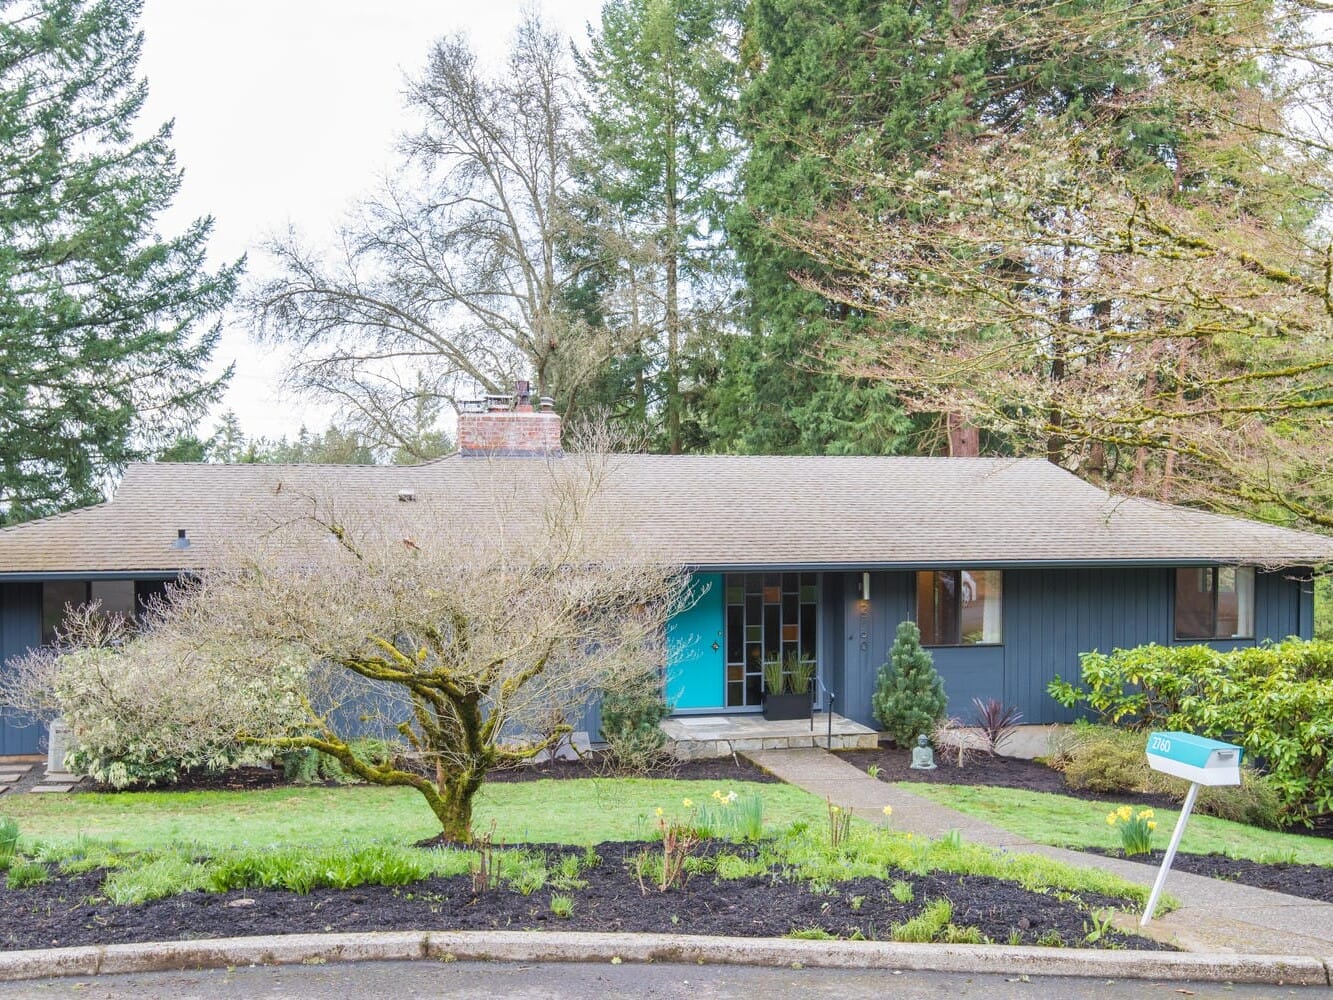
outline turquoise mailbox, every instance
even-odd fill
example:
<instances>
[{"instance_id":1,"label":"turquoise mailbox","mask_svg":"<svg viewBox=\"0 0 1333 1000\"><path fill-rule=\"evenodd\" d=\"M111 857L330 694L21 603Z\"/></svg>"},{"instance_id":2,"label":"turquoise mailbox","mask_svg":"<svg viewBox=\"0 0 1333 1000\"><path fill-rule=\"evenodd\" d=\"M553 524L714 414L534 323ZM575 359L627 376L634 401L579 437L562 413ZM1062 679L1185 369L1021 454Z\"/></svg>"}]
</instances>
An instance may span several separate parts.
<instances>
[{"instance_id":1,"label":"turquoise mailbox","mask_svg":"<svg viewBox=\"0 0 1333 1000\"><path fill-rule=\"evenodd\" d=\"M1152 918L1182 837L1185 827L1201 786L1241 785L1240 765L1244 750L1240 746L1181 732L1150 732L1146 748L1147 762L1154 769L1186 780L1191 783L1139 925L1145 926Z\"/></svg>"},{"instance_id":2,"label":"turquoise mailbox","mask_svg":"<svg viewBox=\"0 0 1333 1000\"><path fill-rule=\"evenodd\" d=\"M1236 785L1241 784L1240 765L1243 755L1243 747L1182 732L1154 732L1149 735L1146 751L1148 764L1154 769L1205 786Z\"/></svg>"}]
</instances>

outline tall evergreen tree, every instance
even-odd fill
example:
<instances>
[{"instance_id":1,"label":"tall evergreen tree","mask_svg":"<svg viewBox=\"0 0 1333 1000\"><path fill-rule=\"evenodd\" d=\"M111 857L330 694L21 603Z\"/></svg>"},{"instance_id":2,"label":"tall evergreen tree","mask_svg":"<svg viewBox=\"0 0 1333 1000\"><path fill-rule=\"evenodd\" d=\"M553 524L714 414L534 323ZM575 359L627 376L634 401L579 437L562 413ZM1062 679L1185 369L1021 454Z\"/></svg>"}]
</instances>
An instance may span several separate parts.
<instances>
[{"instance_id":1,"label":"tall evergreen tree","mask_svg":"<svg viewBox=\"0 0 1333 1000\"><path fill-rule=\"evenodd\" d=\"M142 4L136 0L0 0L0 517L11 522L98 500L109 479L128 461L149 455L179 436L218 395L224 379L209 379L204 372L217 338L217 325L208 325L233 294L240 261L210 273L203 258L211 220L201 218L173 239L159 236L154 221L169 205L182 179L170 148L170 123L138 141L132 127L146 97L146 84L135 76L142 38L134 26Z\"/></svg>"},{"instance_id":2,"label":"tall evergreen tree","mask_svg":"<svg viewBox=\"0 0 1333 1000\"><path fill-rule=\"evenodd\" d=\"M922 39L938 37L935 26L952 22L958 3L940 0L908 5L878 0L754 0L748 19L746 61L749 74L740 109L750 150L743 171L744 199L729 222L748 285L750 317L746 334L732 341L710 409L721 438L738 451L890 453L908 448L911 424L885 387L832 375L822 357L826 335L861 320L857 313L793 281L793 273L820 274L820 262L775 240L769 226L780 217L814 218L846 194L838 167L839 157L868 153L887 161L906 153L924 154L972 120L974 96L985 88L985 62L967 47L922 46ZM876 208L896 210L890 199Z\"/></svg>"},{"instance_id":3,"label":"tall evergreen tree","mask_svg":"<svg viewBox=\"0 0 1333 1000\"><path fill-rule=\"evenodd\" d=\"M587 117L589 140L583 171L605 283L600 310L604 322L624 326L630 334L620 340L638 344L640 412L649 411L648 383L659 377L663 446L674 454L684 449L682 384L691 339L721 324L730 302L731 259L721 235L721 218L732 198L739 147L734 121L741 0L608 0L588 52L578 60L589 94Z\"/></svg>"}]
</instances>

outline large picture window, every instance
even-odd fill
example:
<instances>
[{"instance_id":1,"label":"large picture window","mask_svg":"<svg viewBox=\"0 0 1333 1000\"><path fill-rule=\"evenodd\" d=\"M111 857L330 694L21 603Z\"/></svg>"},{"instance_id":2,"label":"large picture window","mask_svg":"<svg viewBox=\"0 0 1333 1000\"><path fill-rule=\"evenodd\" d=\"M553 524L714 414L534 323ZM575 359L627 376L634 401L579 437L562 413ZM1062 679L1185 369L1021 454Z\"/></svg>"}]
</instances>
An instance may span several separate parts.
<instances>
[{"instance_id":1,"label":"large picture window","mask_svg":"<svg viewBox=\"0 0 1333 1000\"><path fill-rule=\"evenodd\" d=\"M999 570L941 570L917 573L917 621L923 645L963 645L998 644L1002 642L1002 576Z\"/></svg>"},{"instance_id":2,"label":"large picture window","mask_svg":"<svg viewBox=\"0 0 1333 1000\"><path fill-rule=\"evenodd\" d=\"M131 580L88 581L84 580L45 581L42 585L42 644L52 644L65 623L67 610L95 601L99 603L102 613L119 615L127 619L135 619L138 606L136 583Z\"/></svg>"},{"instance_id":3,"label":"large picture window","mask_svg":"<svg viewBox=\"0 0 1333 1000\"><path fill-rule=\"evenodd\" d=\"M1251 638L1254 634L1254 567L1200 567L1176 570L1175 591L1175 638L1180 639Z\"/></svg>"}]
</instances>

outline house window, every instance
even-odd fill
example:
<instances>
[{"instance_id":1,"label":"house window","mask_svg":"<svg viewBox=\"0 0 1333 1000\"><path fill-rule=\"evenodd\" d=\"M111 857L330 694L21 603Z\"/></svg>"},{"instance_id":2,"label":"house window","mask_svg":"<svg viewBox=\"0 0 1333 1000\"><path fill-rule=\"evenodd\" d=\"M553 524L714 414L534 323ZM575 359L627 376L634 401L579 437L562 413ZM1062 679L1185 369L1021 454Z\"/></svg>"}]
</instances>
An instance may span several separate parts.
<instances>
[{"instance_id":1,"label":"house window","mask_svg":"<svg viewBox=\"0 0 1333 1000\"><path fill-rule=\"evenodd\" d=\"M786 662L795 658L811 663L817 662L817 617L819 596L818 577L813 573L770 573L766 574L731 574L726 577L726 707L759 706L762 702L764 661L776 659Z\"/></svg>"},{"instance_id":2,"label":"house window","mask_svg":"<svg viewBox=\"0 0 1333 1000\"><path fill-rule=\"evenodd\" d=\"M1251 638L1254 634L1254 567L1200 567L1177 570L1175 590L1175 638L1180 639Z\"/></svg>"},{"instance_id":3,"label":"house window","mask_svg":"<svg viewBox=\"0 0 1333 1000\"><path fill-rule=\"evenodd\" d=\"M42 584L42 642L49 645L54 642L65 621L67 608L76 608L87 603L89 599L89 581L58 580L60 581L47 581Z\"/></svg>"},{"instance_id":4,"label":"house window","mask_svg":"<svg viewBox=\"0 0 1333 1000\"><path fill-rule=\"evenodd\" d=\"M130 580L84 581L59 580L42 583L42 643L47 644L54 642L67 617L67 609L79 607L92 601L99 601L102 613L116 614L128 619L135 617L137 607L135 582Z\"/></svg>"},{"instance_id":5,"label":"house window","mask_svg":"<svg viewBox=\"0 0 1333 1000\"><path fill-rule=\"evenodd\" d=\"M1002 576L999 570L942 570L917 573L917 621L923 645L963 645L998 644L1002 642Z\"/></svg>"}]
</instances>

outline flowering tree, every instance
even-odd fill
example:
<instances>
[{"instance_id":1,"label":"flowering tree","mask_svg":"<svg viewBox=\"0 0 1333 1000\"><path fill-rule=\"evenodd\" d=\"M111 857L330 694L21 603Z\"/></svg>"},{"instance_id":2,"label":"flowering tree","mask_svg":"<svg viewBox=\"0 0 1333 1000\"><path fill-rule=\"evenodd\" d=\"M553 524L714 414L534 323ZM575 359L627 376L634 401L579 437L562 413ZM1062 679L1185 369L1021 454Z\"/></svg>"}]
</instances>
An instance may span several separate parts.
<instances>
[{"instance_id":1,"label":"flowering tree","mask_svg":"<svg viewBox=\"0 0 1333 1000\"><path fill-rule=\"evenodd\" d=\"M386 511L344 511L329 500L298 496L277 525L196 578L179 586L138 637L99 650L94 660L102 676L133 675L139 701L156 706L154 712L126 711L124 724L152 719L164 755L227 741L274 749L312 748L337 759L345 771L372 783L416 788L426 800L448 839L470 840L473 797L491 768L532 757L558 743L588 699L656 672L663 660L664 625L683 593L678 573L636 556L598 499L601 483L614 472L614 457L573 455L549 462L501 462L474 475L460 471L436 502L396 503ZM53 689L77 740L94 715L60 694L89 660L87 652L69 647L88 635L71 634L63 650L33 654L24 673ZM369 724L400 744L391 760L370 763L354 753L353 738ZM265 697L228 700L260 678L267 679ZM181 684L196 696L182 699L174 693Z\"/></svg>"}]
</instances>

